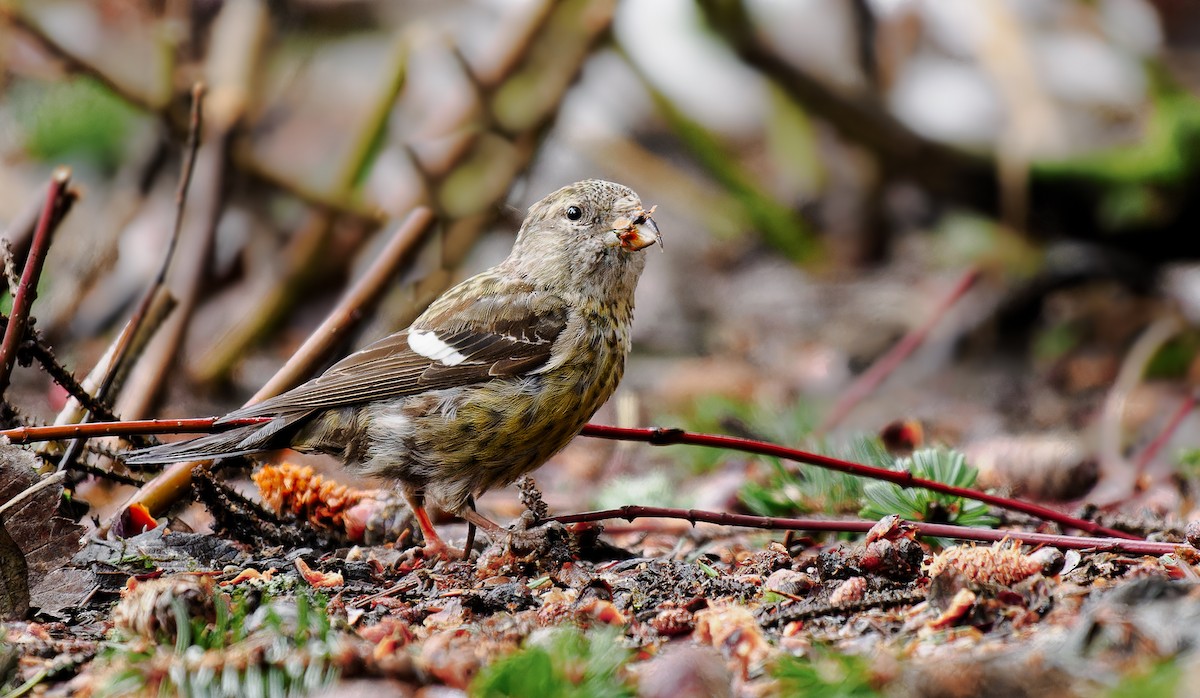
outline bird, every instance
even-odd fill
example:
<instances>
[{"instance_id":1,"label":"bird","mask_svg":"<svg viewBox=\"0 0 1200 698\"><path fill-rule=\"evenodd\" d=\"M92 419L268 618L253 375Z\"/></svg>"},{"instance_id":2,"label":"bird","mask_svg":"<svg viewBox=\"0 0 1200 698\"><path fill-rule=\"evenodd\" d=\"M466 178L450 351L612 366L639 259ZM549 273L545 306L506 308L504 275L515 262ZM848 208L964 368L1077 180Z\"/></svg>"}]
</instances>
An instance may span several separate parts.
<instances>
[{"instance_id":1,"label":"bird","mask_svg":"<svg viewBox=\"0 0 1200 698\"><path fill-rule=\"evenodd\" d=\"M498 539L506 530L475 511L474 498L537 469L568 443L618 387L630 349L635 289L645 265L645 249L662 241L652 207L647 209L633 189L611 182L591 178L561 188L529 207L509 255L495 266L461 282L441 295L407 328L383 338L342 359L315 378L281 394L221 416L215 424L245 418L270 418L260 423L188 440L132 451L124 460L134 464L168 463L247 455L286 448L335 455L350 470L396 482L411 508L425 540L425 555L449 557L452 550L438 535L424 507L431 501Z\"/></svg>"}]
</instances>

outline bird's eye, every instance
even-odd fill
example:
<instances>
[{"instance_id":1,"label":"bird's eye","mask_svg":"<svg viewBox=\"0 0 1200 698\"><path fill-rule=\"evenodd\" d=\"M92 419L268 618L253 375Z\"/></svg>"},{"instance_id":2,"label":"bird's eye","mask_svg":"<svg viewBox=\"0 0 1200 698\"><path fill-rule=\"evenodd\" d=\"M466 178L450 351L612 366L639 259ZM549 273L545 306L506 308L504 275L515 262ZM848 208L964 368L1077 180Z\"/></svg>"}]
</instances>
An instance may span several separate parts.
<instances>
[{"instance_id":1,"label":"bird's eye","mask_svg":"<svg viewBox=\"0 0 1200 698\"><path fill-rule=\"evenodd\" d=\"M582 210L576 206L569 206L566 211L566 215L569 220L576 221L580 220L582 218L583 214Z\"/></svg>"}]
</instances>

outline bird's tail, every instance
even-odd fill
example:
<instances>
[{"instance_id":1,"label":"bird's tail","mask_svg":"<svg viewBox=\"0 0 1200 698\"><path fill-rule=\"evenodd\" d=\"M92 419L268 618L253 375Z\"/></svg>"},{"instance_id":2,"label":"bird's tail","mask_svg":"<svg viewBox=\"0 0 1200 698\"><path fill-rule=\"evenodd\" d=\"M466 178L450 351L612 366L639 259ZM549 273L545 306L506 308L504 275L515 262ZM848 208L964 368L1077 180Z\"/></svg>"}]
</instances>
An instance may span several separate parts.
<instances>
[{"instance_id":1,"label":"bird's tail","mask_svg":"<svg viewBox=\"0 0 1200 698\"><path fill-rule=\"evenodd\" d=\"M156 464L231 457L252 454L281 448L287 445L286 440L275 438L281 430L290 425L291 420L281 418L272 421L240 427L220 433L202 436L198 438L140 449L124 455L122 460L129 464Z\"/></svg>"}]
</instances>

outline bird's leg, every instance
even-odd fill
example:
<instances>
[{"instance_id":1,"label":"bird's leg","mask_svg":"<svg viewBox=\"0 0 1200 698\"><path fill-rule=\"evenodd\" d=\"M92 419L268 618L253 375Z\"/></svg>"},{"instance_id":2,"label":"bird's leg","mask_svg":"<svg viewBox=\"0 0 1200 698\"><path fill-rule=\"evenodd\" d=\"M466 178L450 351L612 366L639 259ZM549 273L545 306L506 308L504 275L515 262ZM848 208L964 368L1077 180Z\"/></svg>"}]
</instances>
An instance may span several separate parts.
<instances>
[{"instance_id":1,"label":"bird's leg","mask_svg":"<svg viewBox=\"0 0 1200 698\"><path fill-rule=\"evenodd\" d=\"M498 524L485 517L477 512L474 507L474 503L473 498L468 501L468 507L459 512L459 516L473 526L477 526L485 531L494 542L500 540L503 536L507 534L507 530Z\"/></svg>"},{"instance_id":2,"label":"bird's leg","mask_svg":"<svg viewBox=\"0 0 1200 698\"><path fill-rule=\"evenodd\" d=\"M424 507L424 497L421 492L405 493L405 499L413 512L426 543L423 549L424 554L430 558L442 557L449 559L453 550L441 538L437 533Z\"/></svg>"},{"instance_id":3,"label":"bird's leg","mask_svg":"<svg viewBox=\"0 0 1200 698\"><path fill-rule=\"evenodd\" d=\"M473 548L477 527L475 523L468 521L468 530L466 540L463 551L463 560L468 559ZM465 502L470 511L477 513L475 504L474 495L470 495Z\"/></svg>"}]
</instances>

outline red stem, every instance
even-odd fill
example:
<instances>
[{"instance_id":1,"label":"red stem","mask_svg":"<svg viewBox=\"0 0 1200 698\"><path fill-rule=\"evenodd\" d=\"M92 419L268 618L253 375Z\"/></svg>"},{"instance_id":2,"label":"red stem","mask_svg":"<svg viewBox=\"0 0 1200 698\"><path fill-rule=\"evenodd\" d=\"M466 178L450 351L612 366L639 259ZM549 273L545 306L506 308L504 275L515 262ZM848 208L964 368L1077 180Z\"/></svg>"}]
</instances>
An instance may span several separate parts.
<instances>
[{"instance_id":1,"label":"red stem","mask_svg":"<svg viewBox=\"0 0 1200 698\"><path fill-rule=\"evenodd\" d=\"M15 292L9 320L0 345L0 397L4 394L10 383L19 345L25 337L30 309L36 296L36 289L54 230L66 209L67 189L71 173L68 168L60 167L53 173L42 212L35 230L20 282Z\"/></svg>"},{"instance_id":2,"label":"red stem","mask_svg":"<svg viewBox=\"0 0 1200 698\"><path fill-rule=\"evenodd\" d=\"M1167 443L1185 418L1195 407L1197 402L1197 393L1192 391L1179 406L1163 429L1138 457L1135 463L1135 481L1139 483L1147 466Z\"/></svg>"},{"instance_id":3,"label":"red stem","mask_svg":"<svg viewBox=\"0 0 1200 698\"><path fill-rule=\"evenodd\" d=\"M0 431L0 435L15 444L69 439L158 434L213 433L270 421L270 417L259 417L230 420L215 426L216 417L204 418L140 420L28 427L16 427Z\"/></svg>"},{"instance_id":4,"label":"red stem","mask_svg":"<svg viewBox=\"0 0 1200 698\"><path fill-rule=\"evenodd\" d=\"M696 510L642 506L627 506L621 508L550 517L551 520L566 524L614 519L660 518L681 519L694 523L701 522L723 525L778 530L864 533L879 523L867 520L833 520L765 517ZM966 540L994 542L1010 539L1033 545L1049 545L1057 548L1148 555L1174 554L1182 544L1111 538L1094 538L969 527L919 522L904 522L914 527L919 535Z\"/></svg>"},{"instance_id":5,"label":"red stem","mask_svg":"<svg viewBox=\"0 0 1200 698\"><path fill-rule=\"evenodd\" d=\"M654 445L684 444L728 449L775 457L816 466L857 476L887 481L904 488L918 487L932 491L978 501L1004 509L1019 512L1069 528L1081 530L1094 535L1135 540L1141 539L1128 533L1107 528L1093 522L1073 517L1043 506L917 477L906 471L893 471L759 441L719 435L691 433L678 429L654 428L626 428L589 424L582 429L581 435L598 438L645 442Z\"/></svg>"},{"instance_id":6,"label":"red stem","mask_svg":"<svg viewBox=\"0 0 1200 698\"><path fill-rule=\"evenodd\" d=\"M866 371L858 377L835 404L816 431L820 433L825 433L839 424L862 399L869 395L924 342L933 329L976 282L980 276L980 271L975 267L965 273L922 325L909 332Z\"/></svg>"},{"instance_id":7,"label":"red stem","mask_svg":"<svg viewBox=\"0 0 1200 698\"><path fill-rule=\"evenodd\" d=\"M581 435L597 438L644 442L653 445L670 445L683 444L727 449L781 458L858 476L890 482L904 488L918 487L932 491L978 501L1004 509L1015 511L1094 535L1129 540L1142 540L1132 534L1115 530L1038 505L917 477L906 471L893 471L768 443L728 436L692 433L677 429L655 428L626 428L589 424L581 431ZM271 418L250 418L225 422L218 426L213 425L216 418L163 420L148 420L39 427L21 427L0 431L0 435L9 438L13 443L104 436L120 436L155 433L205 433L265 422ZM747 520L760 520L758 516Z\"/></svg>"}]
</instances>

